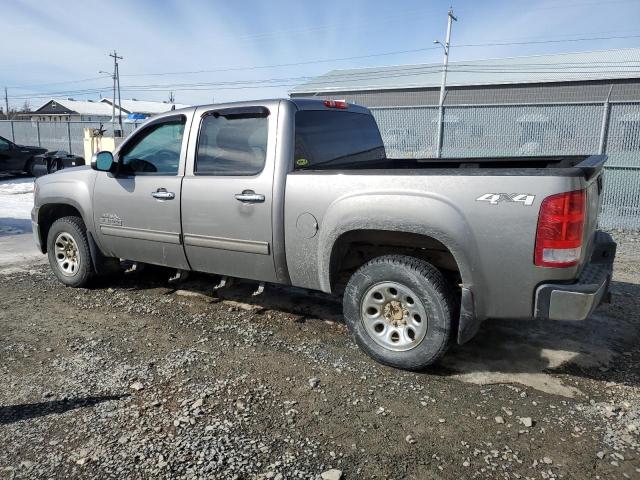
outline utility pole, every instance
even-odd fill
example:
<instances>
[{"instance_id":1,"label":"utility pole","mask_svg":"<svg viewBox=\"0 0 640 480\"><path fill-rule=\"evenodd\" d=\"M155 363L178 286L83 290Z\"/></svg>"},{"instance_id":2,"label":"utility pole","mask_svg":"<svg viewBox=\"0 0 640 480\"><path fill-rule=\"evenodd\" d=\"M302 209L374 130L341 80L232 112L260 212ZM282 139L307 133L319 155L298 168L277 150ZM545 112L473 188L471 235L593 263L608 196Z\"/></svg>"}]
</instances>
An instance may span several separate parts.
<instances>
[{"instance_id":1,"label":"utility pole","mask_svg":"<svg viewBox=\"0 0 640 480\"><path fill-rule=\"evenodd\" d=\"M169 98L169 102L170 104L174 104L175 103L175 99L174 92L172 91L170 91Z\"/></svg>"},{"instance_id":2,"label":"utility pole","mask_svg":"<svg viewBox=\"0 0 640 480\"><path fill-rule=\"evenodd\" d=\"M444 54L442 74L439 101L437 133L436 158L440 158L442 155L443 131L444 109L444 105L446 85L447 73L449 57L450 43L451 38L452 22L458 20L453 14L452 8L450 8L448 12L448 19L446 37L444 45L436 39L433 43L442 45L444 50Z\"/></svg>"},{"instance_id":3,"label":"utility pole","mask_svg":"<svg viewBox=\"0 0 640 480\"><path fill-rule=\"evenodd\" d=\"M6 107L5 113L6 119L9 120L9 112L8 95L7 88L6 85L4 89L5 95L5 109Z\"/></svg>"},{"instance_id":4,"label":"utility pole","mask_svg":"<svg viewBox=\"0 0 640 480\"><path fill-rule=\"evenodd\" d=\"M122 135L123 130L122 117L121 96L120 84L119 75L119 65L116 65L117 86L118 94L119 119L119 124L121 135Z\"/></svg>"},{"instance_id":5,"label":"utility pole","mask_svg":"<svg viewBox=\"0 0 640 480\"><path fill-rule=\"evenodd\" d=\"M115 49L112 54L108 55L114 59L113 87L112 119L112 128L115 136L115 114L116 92L116 86L117 88L118 98L119 102L118 106L119 112L119 118L120 134L122 134L122 121L120 100L120 86L119 77L118 60L122 60L124 58L118 55Z\"/></svg>"}]
</instances>

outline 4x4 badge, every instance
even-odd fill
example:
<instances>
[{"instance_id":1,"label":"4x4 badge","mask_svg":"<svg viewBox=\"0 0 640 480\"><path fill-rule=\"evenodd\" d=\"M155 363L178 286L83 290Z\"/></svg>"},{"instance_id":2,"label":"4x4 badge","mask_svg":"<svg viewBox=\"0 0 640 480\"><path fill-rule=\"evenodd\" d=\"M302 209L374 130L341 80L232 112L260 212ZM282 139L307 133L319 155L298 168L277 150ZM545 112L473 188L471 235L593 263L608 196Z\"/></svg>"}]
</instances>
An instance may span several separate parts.
<instances>
[{"instance_id":1,"label":"4x4 badge","mask_svg":"<svg viewBox=\"0 0 640 480\"><path fill-rule=\"evenodd\" d=\"M535 195L518 193L485 193L476 199L476 201L484 201L488 202L493 205L497 205L499 203L504 201L509 202L517 202L522 203L526 206L530 206L534 203Z\"/></svg>"}]
</instances>

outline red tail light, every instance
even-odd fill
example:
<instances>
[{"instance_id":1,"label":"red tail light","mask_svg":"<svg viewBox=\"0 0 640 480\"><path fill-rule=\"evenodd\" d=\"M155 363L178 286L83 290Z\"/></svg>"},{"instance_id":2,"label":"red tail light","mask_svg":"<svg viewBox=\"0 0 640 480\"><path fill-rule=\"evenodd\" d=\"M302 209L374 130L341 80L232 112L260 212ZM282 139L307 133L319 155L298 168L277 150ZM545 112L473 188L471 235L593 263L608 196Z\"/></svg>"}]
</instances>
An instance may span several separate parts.
<instances>
[{"instance_id":1,"label":"red tail light","mask_svg":"<svg viewBox=\"0 0 640 480\"><path fill-rule=\"evenodd\" d=\"M580 190L553 195L544 199L540 208L536 236L534 262L536 266L551 267L569 267L577 264L580 258L585 217L585 190Z\"/></svg>"},{"instance_id":2,"label":"red tail light","mask_svg":"<svg viewBox=\"0 0 640 480\"><path fill-rule=\"evenodd\" d=\"M323 102L325 107L329 108L346 109L348 108L348 103L344 100L326 100Z\"/></svg>"}]
</instances>

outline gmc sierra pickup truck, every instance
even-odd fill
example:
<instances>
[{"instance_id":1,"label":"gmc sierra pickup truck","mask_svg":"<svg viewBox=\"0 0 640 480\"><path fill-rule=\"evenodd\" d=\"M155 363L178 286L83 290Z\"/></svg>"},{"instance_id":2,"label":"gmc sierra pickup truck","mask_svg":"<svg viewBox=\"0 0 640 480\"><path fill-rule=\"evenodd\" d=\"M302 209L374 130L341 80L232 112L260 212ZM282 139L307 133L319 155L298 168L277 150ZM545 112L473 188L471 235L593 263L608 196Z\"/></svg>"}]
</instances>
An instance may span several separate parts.
<instances>
[{"instance_id":1,"label":"gmc sierra pickup truck","mask_svg":"<svg viewBox=\"0 0 640 480\"><path fill-rule=\"evenodd\" d=\"M69 169L37 179L32 217L34 238L60 281L67 286L82 287L95 274L106 272L121 259L231 277L296 286L343 296L344 319L359 346L374 359L399 368L422 369L443 355L451 341L467 342L486 318L553 321L584 320L607 296L616 246L608 234L596 231L602 188L603 156L417 159L388 159L375 119L366 108L339 101L287 99L193 107L155 116L136 131L113 153L96 153L90 166Z\"/></svg>"}]
</instances>

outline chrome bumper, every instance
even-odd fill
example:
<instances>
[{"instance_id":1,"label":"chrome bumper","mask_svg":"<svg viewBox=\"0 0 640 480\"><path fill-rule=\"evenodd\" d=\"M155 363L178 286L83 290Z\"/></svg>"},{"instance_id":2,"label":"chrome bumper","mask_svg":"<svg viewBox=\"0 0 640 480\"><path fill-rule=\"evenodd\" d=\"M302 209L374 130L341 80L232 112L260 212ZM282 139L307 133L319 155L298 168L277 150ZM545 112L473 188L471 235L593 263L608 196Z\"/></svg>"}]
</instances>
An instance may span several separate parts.
<instances>
[{"instance_id":1,"label":"chrome bumper","mask_svg":"<svg viewBox=\"0 0 640 480\"><path fill-rule=\"evenodd\" d=\"M570 284L542 284L537 288L535 298L535 318L545 320L584 320L604 301L609 301L609 289L616 249L616 244L610 235L604 232L598 231L594 240L594 246L593 253L589 262L583 269L576 283Z\"/></svg>"}]
</instances>

